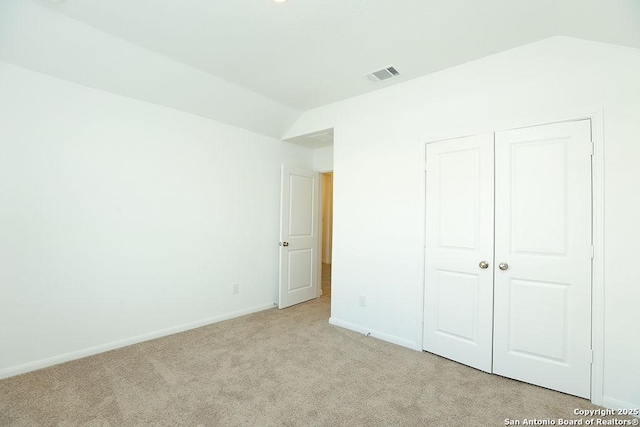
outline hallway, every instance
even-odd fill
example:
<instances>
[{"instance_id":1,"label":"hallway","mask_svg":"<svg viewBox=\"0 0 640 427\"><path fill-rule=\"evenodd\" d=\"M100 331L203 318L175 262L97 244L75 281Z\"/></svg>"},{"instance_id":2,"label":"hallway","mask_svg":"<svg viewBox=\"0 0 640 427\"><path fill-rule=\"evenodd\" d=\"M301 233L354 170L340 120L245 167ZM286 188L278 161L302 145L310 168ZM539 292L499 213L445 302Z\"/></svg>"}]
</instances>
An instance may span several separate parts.
<instances>
[{"instance_id":1,"label":"hallway","mask_svg":"<svg viewBox=\"0 0 640 427\"><path fill-rule=\"evenodd\" d=\"M323 263L322 262L321 283L322 296L331 296L331 264Z\"/></svg>"}]
</instances>

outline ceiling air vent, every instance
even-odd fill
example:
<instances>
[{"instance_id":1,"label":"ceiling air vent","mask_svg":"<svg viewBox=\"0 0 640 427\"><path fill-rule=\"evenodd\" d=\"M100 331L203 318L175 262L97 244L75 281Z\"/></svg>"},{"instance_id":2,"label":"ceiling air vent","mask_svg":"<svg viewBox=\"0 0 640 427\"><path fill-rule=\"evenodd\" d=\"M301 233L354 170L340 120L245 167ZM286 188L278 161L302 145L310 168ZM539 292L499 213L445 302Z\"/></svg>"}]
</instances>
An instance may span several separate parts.
<instances>
[{"instance_id":1,"label":"ceiling air vent","mask_svg":"<svg viewBox=\"0 0 640 427\"><path fill-rule=\"evenodd\" d=\"M390 66L364 75L373 82L378 82L390 79L399 75L399 72L392 66Z\"/></svg>"}]
</instances>

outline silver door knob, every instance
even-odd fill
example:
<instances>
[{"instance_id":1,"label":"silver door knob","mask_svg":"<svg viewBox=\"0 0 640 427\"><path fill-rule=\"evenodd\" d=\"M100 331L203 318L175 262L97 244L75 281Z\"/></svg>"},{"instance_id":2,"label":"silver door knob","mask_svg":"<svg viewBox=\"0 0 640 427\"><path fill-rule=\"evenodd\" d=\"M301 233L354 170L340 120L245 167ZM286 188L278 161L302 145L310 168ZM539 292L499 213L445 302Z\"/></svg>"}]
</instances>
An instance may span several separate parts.
<instances>
[{"instance_id":1,"label":"silver door knob","mask_svg":"<svg viewBox=\"0 0 640 427\"><path fill-rule=\"evenodd\" d=\"M482 269L486 269L490 266L489 265L486 261L482 261L479 263L479 267Z\"/></svg>"},{"instance_id":2,"label":"silver door knob","mask_svg":"<svg viewBox=\"0 0 640 427\"><path fill-rule=\"evenodd\" d=\"M506 263L500 263L499 265L499 269L503 271L507 270L509 267L510 266Z\"/></svg>"},{"instance_id":3,"label":"silver door knob","mask_svg":"<svg viewBox=\"0 0 640 427\"><path fill-rule=\"evenodd\" d=\"M288 247L289 245L289 243L288 242L284 242L280 244L282 245L280 246Z\"/></svg>"}]
</instances>

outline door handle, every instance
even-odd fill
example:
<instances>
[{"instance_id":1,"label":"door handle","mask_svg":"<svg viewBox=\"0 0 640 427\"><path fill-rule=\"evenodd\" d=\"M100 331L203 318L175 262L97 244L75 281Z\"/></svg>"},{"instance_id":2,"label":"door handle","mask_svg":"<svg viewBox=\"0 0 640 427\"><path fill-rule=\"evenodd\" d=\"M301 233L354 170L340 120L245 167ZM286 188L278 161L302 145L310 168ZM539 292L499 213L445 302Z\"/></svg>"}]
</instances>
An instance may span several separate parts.
<instances>
[{"instance_id":1,"label":"door handle","mask_svg":"<svg viewBox=\"0 0 640 427\"><path fill-rule=\"evenodd\" d=\"M479 267L482 269L486 269L490 266L489 265L486 261L482 261L479 263Z\"/></svg>"},{"instance_id":2,"label":"door handle","mask_svg":"<svg viewBox=\"0 0 640 427\"><path fill-rule=\"evenodd\" d=\"M506 263L500 263L499 265L499 269L503 271L507 270L509 267L510 266Z\"/></svg>"},{"instance_id":3,"label":"door handle","mask_svg":"<svg viewBox=\"0 0 640 427\"><path fill-rule=\"evenodd\" d=\"M280 242L279 245L282 246L286 247L290 245L289 244L288 242Z\"/></svg>"}]
</instances>

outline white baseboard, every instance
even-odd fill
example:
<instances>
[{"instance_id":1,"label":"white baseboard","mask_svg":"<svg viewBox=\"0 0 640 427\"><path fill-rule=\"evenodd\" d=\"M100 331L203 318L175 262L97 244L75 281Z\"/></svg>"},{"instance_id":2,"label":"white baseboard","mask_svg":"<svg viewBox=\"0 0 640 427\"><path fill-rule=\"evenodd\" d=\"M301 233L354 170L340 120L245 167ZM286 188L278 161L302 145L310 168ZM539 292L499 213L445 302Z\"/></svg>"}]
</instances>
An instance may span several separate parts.
<instances>
[{"instance_id":1,"label":"white baseboard","mask_svg":"<svg viewBox=\"0 0 640 427\"><path fill-rule=\"evenodd\" d=\"M416 342L378 331L348 322L343 321L330 316L329 322L330 324L367 335L398 345L415 350L417 349L417 344Z\"/></svg>"},{"instance_id":2,"label":"white baseboard","mask_svg":"<svg viewBox=\"0 0 640 427\"><path fill-rule=\"evenodd\" d=\"M626 402L604 396L603 397L602 406L609 409L629 409L640 410L640 403L633 404L633 403ZM640 418L639 414L636 418Z\"/></svg>"},{"instance_id":3,"label":"white baseboard","mask_svg":"<svg viewBox=\"0 0 640 427\"><path fill-rule=\"evenodd\" d=\"M167 336L208 325L272 308L277 307L277 303L270 303L212 317L141 335L68 353L63 354L3 369L0 370L0 379L3 379L67 362L139 343Z\"/></svg>"}]
</instances>

